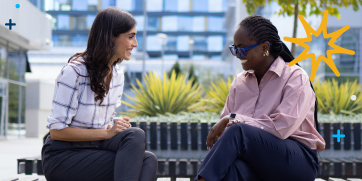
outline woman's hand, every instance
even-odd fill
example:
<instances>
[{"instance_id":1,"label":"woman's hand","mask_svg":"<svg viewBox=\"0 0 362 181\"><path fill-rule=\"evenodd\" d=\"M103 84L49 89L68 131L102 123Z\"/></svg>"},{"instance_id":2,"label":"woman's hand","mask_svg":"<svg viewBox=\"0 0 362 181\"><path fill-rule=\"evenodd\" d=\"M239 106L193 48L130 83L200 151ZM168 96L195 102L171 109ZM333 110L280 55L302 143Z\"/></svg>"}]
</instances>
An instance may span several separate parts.
<instances>
[{"instance_id":1,"label":"woman's hand","mask_svg":"<svg viewBox=\"0 0 362 181\"><path fill-rule=\"evenodd\" d=\"M206 145L207 143L207 147L211 149L213 144L215 144L216 137L220 137L225 129L229 121L229 115L228 115L224 117L217 123L212 127L208 135Z\"/></svg>"},{"instance_id":2,"label":"woman's hand","mask_svg":"<svg viewBox=\"0 0 362 181\"><path fill-rule=\"evenodd\" d=\"M120 132L125 131L123 130L127 129L131 127L131 124L129 122L129 118L122 118L124 119L120 119L116 120L113 126L109 125L107 127L108 139L112 138L114 136Z\"/></svg>"}]
</instances>

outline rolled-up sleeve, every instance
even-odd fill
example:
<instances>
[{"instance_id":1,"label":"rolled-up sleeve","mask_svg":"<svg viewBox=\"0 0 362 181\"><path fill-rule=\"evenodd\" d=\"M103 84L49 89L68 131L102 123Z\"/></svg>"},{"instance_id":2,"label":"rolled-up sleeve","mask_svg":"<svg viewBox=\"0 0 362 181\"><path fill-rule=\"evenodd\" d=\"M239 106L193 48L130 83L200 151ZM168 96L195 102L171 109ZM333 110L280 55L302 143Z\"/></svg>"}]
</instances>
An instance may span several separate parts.
<instances>
[{"instance_id":1,"label":"rolled-up sleeve","mask_svg":"<svg viewBox=\"0 0 362 181\"><path fill-rule=\"evenodd\" d=\"M275 111L275 112L269 115L263 115L258 118L254 118L240 114L236 114L236 119L243 121L247 124L263 129L281 139L286 139L298 129L306 118L306 117L313 107L314 107L315 95L311 88L308 76L304 74L299 74L291 77L288 81L283 90L283 97L280 104Z\"/></svg>"},{"instance_id":2,"label":"rolled-up sleeve","mask_svg":"<svg viewBox=\"0 0 362 181\"><path fill-rule=\"evenodd\" d=\"M69 64L63 68L61 72L56 79L56 83L52 105L52 111L51 115L47 119L48 123L47 128L51 130L53 129L58 130L66 128L71 122L74 116L76 115L78 106L79 88L79 75L74 71L78 68Z\"/></svg>"}]
</instances>

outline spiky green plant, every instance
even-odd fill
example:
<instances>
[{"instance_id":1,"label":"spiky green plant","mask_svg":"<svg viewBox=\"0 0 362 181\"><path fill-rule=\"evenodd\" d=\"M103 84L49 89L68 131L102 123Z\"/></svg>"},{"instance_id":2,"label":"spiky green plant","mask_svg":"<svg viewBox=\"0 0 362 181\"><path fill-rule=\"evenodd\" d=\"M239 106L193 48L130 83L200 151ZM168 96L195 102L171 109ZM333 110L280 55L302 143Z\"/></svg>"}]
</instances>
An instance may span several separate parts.
<instances>
[{"instance_id":1,"label":"spiky green plant","mask_svg":"<svg viewBox=\"0 0 362 181\"><path fill-rule=\"evenodd\" d=\"M362 85L358 84L357 81L351 82L348 81L339 85L337 81L333 79L332 81L328 80L323 82L317 81L313 84L318 102L318 110L320 113L327 114L338 115L336 114L354 115L362 112L362 92L361 94ZM351 95L354 95L358 98L355 100L351 100Z\"/></svg>"},{"instance_id":2,"label":"spiky green plant","mask_svg":"<svg viewBox=\"0 0 362 181\"><path fill-rule=\"evenodd\" d=\"M139 116L146 115L151 116L172 114L176 114L182 112L194 112L203 109L203 103L198 103L201 97L202 93L201 86L197 83L192 86L192 80L187 81L187 78L185 74L180 74L176 77L175 71L173 71L170 78L168 78L167 73L163 71L163 78L161 79L155 72L151 72L142 76L145 81L145 86L137 79L136 81L139 88L136 88L133 84L131 90L135 95L135 99L126 94L124 95L134 102L133 104L123 101L121 102L133 108L128 112L123 114L133 117L134 116Z\"/></svg>"},{"instance_id":3,"label":"spiky green plant","mask_svg":"<svg viewBox=\"0 0 362 181\"><path fill-rule=\"evenodd\" d=\"M228 77L226 81L222 78L218 79L215 83L211 83L211 86L206 90L205 91L207 95L205 100L207 107L207 111L210 112L220 113L222 110L225 104L227 97L229 93L230 88L233 78L229 77Z\"/></svg>"}]
</instances>

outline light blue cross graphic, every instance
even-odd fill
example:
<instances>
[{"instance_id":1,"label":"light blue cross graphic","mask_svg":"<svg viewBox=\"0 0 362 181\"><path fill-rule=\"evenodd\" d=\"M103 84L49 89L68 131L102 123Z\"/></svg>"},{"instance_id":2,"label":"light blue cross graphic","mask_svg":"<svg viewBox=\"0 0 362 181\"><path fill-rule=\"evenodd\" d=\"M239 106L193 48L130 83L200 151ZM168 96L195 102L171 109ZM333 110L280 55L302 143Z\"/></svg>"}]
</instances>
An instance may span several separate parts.
<instances>
[{"instance_id":1,"label":"light blue cross graphic","mask_svg":"<svg viewBox=\"0 0 362 181\"><path fill-rule=\"evenodd\" d=\"M344 134L340 134L340 129L338 129L337 132L337 134L333 134L332 137L337 137L337 142L340 142L340 138L342 137L346 137L345 136Z\"/></svg>"}]
</instances>

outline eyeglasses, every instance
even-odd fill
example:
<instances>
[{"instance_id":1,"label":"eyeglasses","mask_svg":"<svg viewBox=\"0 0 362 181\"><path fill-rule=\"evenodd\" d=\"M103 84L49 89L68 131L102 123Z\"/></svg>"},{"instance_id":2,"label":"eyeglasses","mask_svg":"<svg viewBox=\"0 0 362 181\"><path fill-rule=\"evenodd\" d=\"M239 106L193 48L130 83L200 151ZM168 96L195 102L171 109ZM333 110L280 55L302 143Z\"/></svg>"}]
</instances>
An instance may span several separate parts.
<instances>
[{"instance_id":1,"label":"eyeglasses","mask_svg":"<svg viewBox=\"0 0 362 181\"><path fill-rule=\"evenodd\" d=\"M245 57L246 55L246 50L253 48L263 43L257 43L259 44L255 44L251 46L245 48L239 47L235 47L234 44L230 45L229 48L233 56L234 54L234 56L239 55L241 57ZM270 45L272 45L271 42Z\"/></svg>"}]
</instances>

